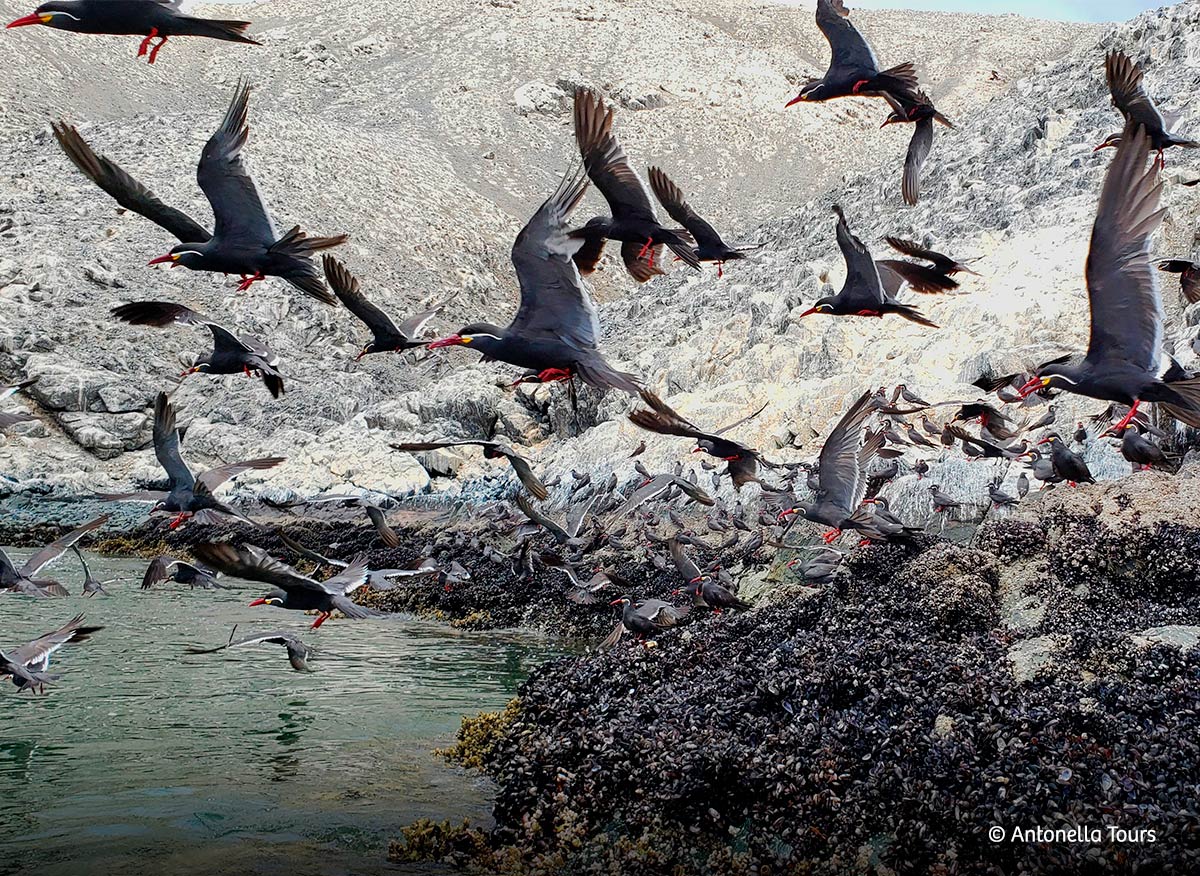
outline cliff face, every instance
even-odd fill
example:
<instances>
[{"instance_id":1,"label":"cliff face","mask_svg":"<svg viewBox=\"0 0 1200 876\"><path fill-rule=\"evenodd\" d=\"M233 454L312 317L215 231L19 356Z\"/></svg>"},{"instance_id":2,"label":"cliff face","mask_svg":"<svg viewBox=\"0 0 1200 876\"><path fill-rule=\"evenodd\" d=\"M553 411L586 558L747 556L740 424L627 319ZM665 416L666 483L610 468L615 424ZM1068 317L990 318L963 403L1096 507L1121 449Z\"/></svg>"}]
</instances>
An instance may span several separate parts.
<instances>
[{"instance_id":1,"label":"cliff face","mask_svg":"<svg viewBox=\"0 0 1200 876\"><path fill-rule=\"evenodd\" d=\"M245 379L188 378L176 394L190 452L200 463L272 452L290 456L288 464L237 489L276 495L351 488L502 495L509 475L473 458L439 461L459 478L432 480L414 459L382 450L397 436L496 434L528 445L540 468L604 471L642 438L622 419L630 401L613 396L583 410L590 427L577 438L560 388L511 395L496 387L510 372L462 352L352 361L366 334L347 312L309 304L273 280L240 296L220 277L144 267L174 242L163 231L116 207L68 164L49 136L48 120L62 116L169 202L209 219L192 169L240 74L256 84L248 160L281 225L353 235L340 254L378 302L402 314L457 292L436 329L511 314L518 294L507 251L517 230L551 189L572 155L568 93L577 82L600 86L618 106L617 129L635 163L664 165L731 239L766 242L765 249L719 278L682 271L637 289L612 264L595 276L609 358L637 369L686 413L715 426L770 400L767 411L738 435L785 459L803 456L810 429L823 433L848 399L867 387L904 381L927 397L953 398L986 368L1085 340L1087 319L1081 268L1105 157L1089 153L1119 119L1108 103L1100 64L1105 46L1119 46L1146 62L1149 87L1194 130L1200 125L1173 96L1194 92L1198 77L1197 3L1151 13L1112 31L1002 17L855 11L855 20L886 62L913 59L957 131L939 132L920 207L904 209L897 191L908 131L878 130L883 104L859 100L782 110L802 79L825 68L827 49L806 9L722 1L691 10L638 2L416 2L346 10L290 0L206 11L253 18L261 50L181 40L169 44L153 69L134 63L134 42L27 29L1 39L0 131L0 374L39 376L31 407L43 423L16 429L0 448L6 490L78 492L158 477L146 444L153 393L177 383L179 349L191 356L207 342L205 333L129 329L106 317L109 306L138 297L180 300L258 334L282 353L291 387L279 402ZM884 256L883 234L913 236L979 262L962 296L917 302L942 328L928 331L900 322L797 317L842 272L828 206L843 204L855 230ZM1189 156L1170 156L1163 254L1184 255L1191 248L1195 195L1178 184ZM992 472L951 461L934 476L975 497ZM651 469L673 463L683 447L655 440L643 460ZM896 490L917 511L923 493L902 480ZM1111 474L1122 468L1097 447L1092 462ZM24 7L2 0L0 11L15 17ZM593 192L579 215L602 208ZM1066 402L1059 421L1079 414Z\"/></svg>"}]
</instances>

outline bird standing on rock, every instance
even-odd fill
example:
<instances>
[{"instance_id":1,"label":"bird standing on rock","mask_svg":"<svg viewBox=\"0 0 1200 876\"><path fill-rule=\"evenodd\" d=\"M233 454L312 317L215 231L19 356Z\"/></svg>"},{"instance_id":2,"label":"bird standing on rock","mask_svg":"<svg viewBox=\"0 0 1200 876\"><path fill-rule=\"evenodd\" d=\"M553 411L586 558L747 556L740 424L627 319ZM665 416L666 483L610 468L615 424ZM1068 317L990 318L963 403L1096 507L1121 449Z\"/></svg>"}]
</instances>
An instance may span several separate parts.
<instances>
[{"instance_id":1,"label":"bird standing on rock","mask_svg":"<svg viewBox=\"0 0 1200 876\"><path fill-rule=\"evenodd\" d=\"M795 98L788 102L788 107L801 102L819 102L841 97L858 96L874 97L889 94L898 97L915 98L918 83L915 70L910 61L881 72L876 55L849 18L849 11L842 0L817 0L815 14L817 26L830 44L831 64L822 78L808 81Z\"/></svg>"},{"instance_id":2,"label":"bird standing on rock","mask_svg":"<svg viewBox=\"0 0 1200 876\"><path fill-rule=\"evenodd\" d=\"M336 299L329 293L311 256L318 251L340 245L348 239L347 235L322 238L307 237L297 225L281 236L276 230L253 180L242 161L241 152L249 136L248 117L249 86L240 82L220 127L204 145L196 178L212 209L215 229L211 234L185 214L162 203L152 192L107 158L95 154L74 127L61 122L51 125L59 144L75 165L121 205L161 226L183 242L148 264L167 264L195 270L240 275L239 292L270 275L280 277L305 294L325 304L336 304Z\"/></svg>"},{"instance_id":3,"label":"bird standing on rock","mask_svg":"<svg viewBox=\"0 0 1200 876\"><path fill-rule=\"evenodd\" d=\"M1135 471L1144 471L1154 468L1172 472L1178 467L1178 459L1164 450L1141 434L1140 430L1134 422L1119 432L1121 441L1120 450L1124 458L1133 465Z\"/></svg>"},{"instance_id":4,"label":"bird standing on rock","mask_svg":"<svg viewBox=\"0 0 1200 876\"><path fill-rule=\"evenodd\" d=\"M39 6L34 13L15 20L7 25L8 29L31 25L42 25L61 30L89 34L144 36L136 56L147 56L149 65L155 63L159 52L170 37L193 36L260 46L260 43L244 34L252 23L246 21L205 19L184 15L181 9L183 0L54 0Z\"/></svg>"},{"instance_id":5,"label":"bird standing on rock","mask_svg":"<svg viewBox=\"0 0 1200 876\"><path fill-rule=\"evenodd\" d=\"M693 597L693 604L697 607L707 607L718 613L726 609L746 610L752 608L751 604L744 601L722 584L700 571L693 560L688 556L681 542L672 537L668 542L669 551L676 568L685 581L685 585L674 593L682 592Z\"/></svg>"},{"instance_id":6,"label":"bird standing on rock","mask_svg":"<svg viewBox=\"0 0 1200 876\"><path fill-rule=\"evenodd\" d=\"M1057 433L1052 433L1040 441L1039 444L1051 444L1051 463L1056 476L1068 482L1069 486L1074 487L1079 483L1095 483L1094 478L1082 456L1070 450L1065 443Z\"/></svg>"},{"instance_id":7,"label":"bird standing on rock","mask_svg":"<svg viewBox=\"0 0 1200 876\"><path fill-rule=\"evenodd\" d=\"M935 484L929 487L929 491L932 497L934 505L934 511L940 513L952 509L961 507L961 503L941 491L939 485Z\"/></svg>"}]
</instances>

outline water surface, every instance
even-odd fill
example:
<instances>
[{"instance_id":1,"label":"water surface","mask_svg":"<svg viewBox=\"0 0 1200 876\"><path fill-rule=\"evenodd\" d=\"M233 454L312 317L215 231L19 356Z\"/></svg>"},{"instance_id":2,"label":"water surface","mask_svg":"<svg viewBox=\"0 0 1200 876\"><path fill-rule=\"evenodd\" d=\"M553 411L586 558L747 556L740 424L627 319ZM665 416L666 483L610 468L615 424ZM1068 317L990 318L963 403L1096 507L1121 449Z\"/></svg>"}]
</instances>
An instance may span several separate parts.
<instances>
[{"instance_id":1,"label":"water surface","mask_svg":"<svg viewBox=\"0 0 1200 876\"><path fill-rule=\"evenodd\" d=\"M502 635L461 634L421 620L329 621L314 633L306 629L312 619L294 611L246 606L263 588L239 583L239 591L191 591L174 583L143 593L138 586L147 561L88 557L96 576L129 578L110 586L111 597L52 599L0 596L0 647L13 646L50 630L82 611L89 622L106 627L90 641L58 651L50 669L64 677L41 698L18 693L5 682L0 700L0 872L37 876L92 874L357 874L383 871L387 844L401 825L419 817L484 819L488 801L484 783L441 764L430 749L451 742L462 715L504 706L531 669L560 652L543 640ZM318 648L307 674L292 671L282 646L260 646L207 655L188 655L184 647L222 645L236 622L239 635L287 628ZM83 590L77 563L69 553L50 571L76 594ZM391 868L390 872L418 873L430 870Z\"/></svg>"}]
</instances>

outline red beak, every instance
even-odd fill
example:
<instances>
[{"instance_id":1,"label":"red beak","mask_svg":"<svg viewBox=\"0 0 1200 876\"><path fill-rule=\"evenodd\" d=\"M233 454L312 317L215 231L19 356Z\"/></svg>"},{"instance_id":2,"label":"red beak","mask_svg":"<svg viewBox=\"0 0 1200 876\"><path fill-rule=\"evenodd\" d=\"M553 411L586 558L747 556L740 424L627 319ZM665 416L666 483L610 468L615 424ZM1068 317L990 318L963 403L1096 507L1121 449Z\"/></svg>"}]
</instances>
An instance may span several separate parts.
<instances>
[{"instance_id":1,"label":"red beak","mask_svg":"<svg viewBox=\"0 0 1200 876\"><path fill-rule=\"evenodd\" d=\"M253 607L266 604L266 598L259 598L249 603L249 607Z\"/></svg>"},{"instance_id":2,"label":"red beak","mask_svg":"<svg viewBox=\"0 0 1200 876\"><path fill-rule=\"evenodd\" d=\"M819 312L817 308L814 307L807 310L801 314L799 318L803 318L809 315L811 315Z\"/></svg>"},{"instance_id":3,"label":"red beak","mask_svg":"<svg viewBox=\"0 0 1200 876\"><path fill-rule=\"evenodd\" d=\"M432 341L426 345L426 349L435 349L459 345L462 345L462 336L456 334Z\"/></svg>"},{"instance_id":4,"label":"red beak","mask_svg":"<svg viewBox=\"0 0 1200 876\"><path fill-rule=\"evenodd\" d=\"M42 24L44 23L40 15L34 13L12 21L5 28L10 29L23 26Z\"/></svg>"},{"instance_id":5,"label":"red beak","mask_svg":"<svg viewBox=\"0 0 1200 876\"><path fill-rule=\"evenodd\" d=\"M785 105L785 109L789 107L805 100L803 93L801 93L791 100Z\"/></svg>"},{"instance_id":6,"label":"red beak","mask_svg":"<svg viewBox=\"0 0 1200 876\"><path fill-rule=\"evenodd\" d=\"M171 254L167 254L151 260L147 263L150 266L165 263L171 263L173 267L177 263Z\"/></svg>"},{"instance_id":7,"label":"red beak","mask_svg":"<svg viewBox=\"0 0 1200 876\"><path fill-rule=\"evenodd\" d=\"M611 607L622 603L624 601L623 600L619 598L609 603Z\"/></svg>"}]
</instances>

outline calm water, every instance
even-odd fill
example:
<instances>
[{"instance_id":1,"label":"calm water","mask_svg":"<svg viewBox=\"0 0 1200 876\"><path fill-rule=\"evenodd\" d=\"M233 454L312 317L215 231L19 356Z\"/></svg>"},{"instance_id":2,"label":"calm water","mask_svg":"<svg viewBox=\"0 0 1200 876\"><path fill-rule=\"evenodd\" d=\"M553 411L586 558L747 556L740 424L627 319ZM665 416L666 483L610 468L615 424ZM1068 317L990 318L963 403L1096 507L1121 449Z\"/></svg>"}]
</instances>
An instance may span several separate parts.
<instances>
[{"instance_id":1,"label":"calm water","mask_svg":"<svg viewBox=\"0 0 1200 876\"><path fill-rule=\"evenodd\" d=\"M88 642L60 650L51 666L64 677L42 697L19 696L7 682L0 691L0 872L37 876L89 874L372 873L384 869L387 843L401 825L418 817L484 819L488 804L481 782L444 766L429 751L452 740L462 715L503 706L531 669L558 653L545 641L493 635L462 635L419 620L330 621L313 634L300 613L246 606L260 588L206 592L170 584L149 593L138 589L145 561L88 557L97 578L128 577L109 588L113 596L48 600L0 595L0 644L15 645L55 628L79 612L106 628ZM309 674L293 672L282 647L262 646L206 655L184 654L185 645L214 646L225 642L235 622L240 635L288 628L318 648ZM76 594L83 588L74 555L66 555L50 571Z\"/></svg>"}]
</instances>

